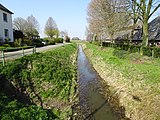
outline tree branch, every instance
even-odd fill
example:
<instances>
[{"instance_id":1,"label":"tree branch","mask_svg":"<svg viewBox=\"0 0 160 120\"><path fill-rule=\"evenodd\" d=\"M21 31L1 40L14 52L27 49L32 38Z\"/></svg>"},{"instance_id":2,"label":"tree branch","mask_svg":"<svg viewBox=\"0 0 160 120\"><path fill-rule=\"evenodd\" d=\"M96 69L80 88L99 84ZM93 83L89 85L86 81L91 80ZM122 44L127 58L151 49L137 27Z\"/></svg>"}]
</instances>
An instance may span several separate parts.
<instances>
[{"instance_id":1,"label":"tree branch","mask_svg":"<svg viewBox=\"0 0 160 120\"><path fill-rule=\"evenodd\" d=\"M150 12L152 5L153 0L149 0L148 5L147 12L149 16Z\"/></svg>"},{"instance_id":2,"label":"tree branch","mask_svg":"<svg viewBox=\"0 0 160 120\"><path fill-rule=\"evenodd\" d=\"M160 9L160 3L151 13L148 17L149 19L158 9L159 7Z\"/></svg>"}]
</instances>

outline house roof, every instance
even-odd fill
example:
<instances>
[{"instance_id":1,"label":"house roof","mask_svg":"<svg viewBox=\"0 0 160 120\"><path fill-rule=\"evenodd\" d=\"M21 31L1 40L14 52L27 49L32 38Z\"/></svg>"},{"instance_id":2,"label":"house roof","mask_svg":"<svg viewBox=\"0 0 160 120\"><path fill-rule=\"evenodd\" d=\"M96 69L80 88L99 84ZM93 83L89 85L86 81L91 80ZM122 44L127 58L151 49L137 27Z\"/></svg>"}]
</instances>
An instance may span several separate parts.
<instances>
[{"instance_id":1,"label":"house roof","mask_svg":"<svg viewBox=\"0 0 160 120\"><path fill-rule=\"evenodd\" d=\"M11 14L13 14L13 12L12 12L5 7L1 4L0 5L0 9Z\"/></svg>"},{"instance_id":2,"label":"house roof","mask_svg":"<svg viewBox=\"0 0 160 120\"><path fill-rule=\"evenodd\" d=\"M160 40L160 16L157 17L149 23L149 40L155 39L156 40ZM132 39L137 40L142 40L142 29L140 29L139 32L135 33L134 38Z\"/></svg>"}]
</instances>

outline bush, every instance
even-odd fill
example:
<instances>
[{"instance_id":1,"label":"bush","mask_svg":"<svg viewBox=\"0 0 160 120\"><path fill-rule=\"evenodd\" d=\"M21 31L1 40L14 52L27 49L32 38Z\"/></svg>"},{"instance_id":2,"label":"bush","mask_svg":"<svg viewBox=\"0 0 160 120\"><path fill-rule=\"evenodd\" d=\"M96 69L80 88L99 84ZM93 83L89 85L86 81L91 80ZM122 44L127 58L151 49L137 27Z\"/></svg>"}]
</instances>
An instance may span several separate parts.
<instances>
[{"instance_id":1,"label":"bush","mask_svg":"<svg viewBox=\"0 0 160 120\"><path fill-rule=\"evenodd\" d=\"M63 38L56 38L54 39L56 43L63 43Z\"/></svg>"},{"instance_id":2,"label":"bush","mask_svg":"<svg viewBox=\"0 0 160 120\"><path fill-rule=\"evenodd\" d=\"M10 47L10 45L8 44L3 44L4 47Z\"/></svg>"},{"instance_id":3,"label":"bush","mask_svg":"<svg viewBox=\"0 0 160 120\"><path fill-rule=\"evenodd\" d=\"M160 58L160 48L154 48L154 57L156 58Z\"/></svg>"},{"instance_id":4,"label":"bush","mask_svg":"<svg viewBox=\"0 0 160 120\"><path fill-rule=\"evenodd\" d=\"M131 53L135 53L140 51L140 46L135 46L133 45L130 47L131 51L130 49Z\"/></svg>"},{"instance_id":5,"label":"bush","mask_svg":"<svg viewBox=\"0 0 160 120\"><path fill-rule=\"evenodd\" d=\"M68 36L66 36L65 40L66 42L70 42L70 37Z\"/></svg>"},{"instance_id":6,"label":"bush","mask_svg":"<svg viewBox=\"0 0 160 120\"><path fill-rule=\"evenodd\" d=\"M113 51L113 55L121 59L123 59L127 56L128 52L124 50L120 50L116 49Z\"/></svg>"},{"instance_id":7,"label":"bush","mask_svg":"<svg viewBox=\"0 0 160 120\"><path fill-rule=\"evenodd\" d=\"M47 38L43 38L43 40L41 41L43 41L48 45L55 45L56 41L55 39Z\"/></svg>"},{"instance_id":8,"label":"bush","mask_svg":"<svg viewBox=\"0 0 160 120\"><path fill-rule=\"evenodd\" d=\"M24 39L23 41L23 45L24 44L28 46L32 46L32 41L30 40Z\"/></svg>"},{"instance_id":9,"label":"bush","mask_svg":"<svg viewBox=\"0 0 160 120\"><path fill-rule=\"evenodd\" d=\"M58 118L55 115L48 110L46 110L41 107L39 107L35 105L28 106L19 102L16 100L12 100L4 94L0 93L0 119L3 120L26 120L30 119L35 120L33 119L38 120L42 119L46 120L49 119L53 119Z\"/></svg>"},{"instance_id":10,"label":"bush","mask_svg":"<svg viewBox=\"0 0 160 120\"><path fill-rule=\"evenodd\" d=\"M54 40L50 40L46 43L49 45L55 45L55 41Z\"/></svg>"},{"instance_id":11,"label":"bush","mask_svg":"<svg viewBox=\"0 0 160 120\"><path fill-rule=\"evenodd\" d=\"M111 47L112 46L117 49L118 48L122 50L128 51L128 49L130 53L137 53L138 52L139 54L141 46L133 45L129 45L119 44L115 44L104 42L101 44L106 47ZM160 48L156 47L143 47L143 55L150 57L152 56L156 58L160 58ZM96 44L98 45L98 43L93 43Z\"/></svg>"},{"instance_id":12,"label":"bush","mask_svg":"<svg viewBox=\"0 0 160 120\"><path fill-rule=\"evenodd\" d=\"M73 37L72 40L81 40L77 37Z\"/></svg>"},{"instance_id":13,"label":"bush","mask_svg":"<svg viewBox=\"0 0 160 120\"><path fill-rule=\"evenodd\" d=\"M50 38L43 38L43 41L47 43L47 45L50 40Z\"/></svg>"},{"instance_id":14,"label":"bush","mask_svg":"<svg viewBox=\"0 0 160 120\"><path fill-rule=\"evenodd\" d=\"M33 45L37 46L35 47L40 47L44 46L44 45L40 39L33 39Z\"/></svg>"},{"instance_id":15,"label":"bush","mask_svg":"<svg viewBox=\"0 0 160 120\"><path fill-rule=\"evenodd\" d=\"M100 46L101 44L101 42L99 41L92 41L91 43L95 45L96 45Z\"/></svg>"},{"instance_id":16,"label":"bush","mask_svg":"<svg viewBox=\"0 0 160 120\"><path fill-rule=\"evenodd\" d=\"M20 47L21 45L21 43L22 39L16 39L14 43L15 48L16 47Z\"/></svg>"},{"instance_id":17,"label":"bush","mask_svg":"<svg viewBox=\"0 0 160 120\"><path fill-rule=\"evenodd\" d=\"M152 49L148 47L143 47L143 55L151 57L149 56L152 56Z\"/></svg>"}]
</instances>

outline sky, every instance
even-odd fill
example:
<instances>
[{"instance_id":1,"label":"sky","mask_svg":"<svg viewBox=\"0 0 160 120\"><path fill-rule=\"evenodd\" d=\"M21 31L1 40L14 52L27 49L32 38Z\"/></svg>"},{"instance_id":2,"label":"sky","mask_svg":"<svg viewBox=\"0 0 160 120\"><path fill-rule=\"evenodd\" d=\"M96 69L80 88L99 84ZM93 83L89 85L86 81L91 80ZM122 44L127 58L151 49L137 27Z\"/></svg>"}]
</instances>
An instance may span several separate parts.
<instances>
[{"instance_id":1,"label":"sky","mask_svg":"<svg viewBox=\"0 0 160 120\"><path fill-rule=\"evenodd\" d=\"M12 19L16 18L17 17L21 17L25 19L29 16L32 15L36 18L40 25L40 29L39 32L41 37L45 37L44 31L44 27L49 17L52 17L56 22L59 30L62 31L66 30L68 33L70 37L79 37L80 39L84 39L85 37L85 31L87 24L87 7L90 1L91 0L0 0L0 3L14 13L12 17Z\"/></svg>"},{"instance_id":2,"label":"sky","mask_svg":"<svg viewBox=\"0 0 160 120\"><path fill-rule=\"evenodd\" d=\"M55 20L60 31L67 31L70 37L78 37L81 39L85 39L85 32L87 24L87 7L90 1L91 0L0 0L0 3L14 13L12 19L16 18L17 17L21 17L25 19L29 16L32 15L36 18L40 25L40 29L39 32L41 37L45 37L44 31L44 27L49 17L51 17ZM151 20L155 18L160 13L160 9L152 16Z\"/></svg>"}]
</instances>

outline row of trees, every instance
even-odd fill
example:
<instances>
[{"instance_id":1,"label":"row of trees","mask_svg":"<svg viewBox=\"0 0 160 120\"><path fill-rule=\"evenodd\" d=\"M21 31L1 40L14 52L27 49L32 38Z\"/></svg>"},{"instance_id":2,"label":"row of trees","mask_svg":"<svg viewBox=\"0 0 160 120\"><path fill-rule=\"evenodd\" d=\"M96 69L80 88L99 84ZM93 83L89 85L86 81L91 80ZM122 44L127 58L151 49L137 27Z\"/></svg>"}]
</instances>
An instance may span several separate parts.
<instances>
[{"instance_id":1,"label":"row of trees","mask_svg":"<svg viewBox=\"0 0 160 120\"><path fill-rule=\"evenodd\" d=\"M143 33L143 39L142 46L147 46L148 44L148 39L149 35L148 30L148 22L152 15L157 11L160 6L160 5L157 1L153 0L91 0L91 1L88 7L88 21L89 25L86 31L87 39L91 39L95 38L96 35L97 39L102 39L106 38L113 39L123 35L132 41L135 30L139 27L142 27Z\"/></svg>"},{"instance_id":2,"label":"row of trees","mask_svg":"<svg viewBox=\"0 0 160 120\"><path fill-rule=\"evenodd\" d=\"M29 15L26 19L19 17L15 18L13 21L13 29L17 30L22 31L25 36L30 40L34 39L36 36L36 38L39 37L39 25L40 27L39 23L36 18L32 15L30 17ZM63 31L59 32L57 25L55 21L52 17L49 17L45 25L44 32L46 35L52 39L53 37L58 38L59 35L61 34L62 37L67 36L68 36L68 35L67 31Z\"/></svg>"}]
</instances>

